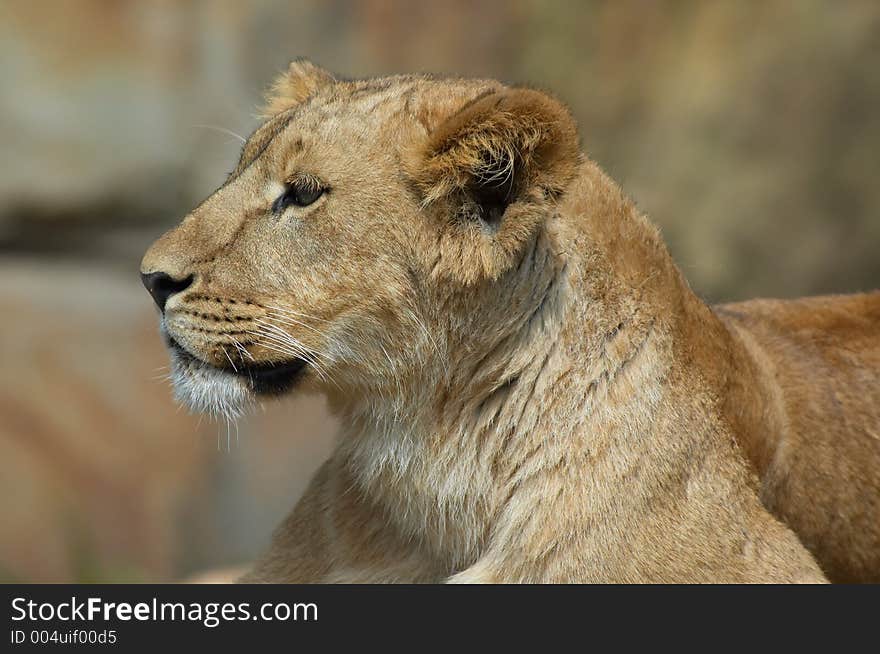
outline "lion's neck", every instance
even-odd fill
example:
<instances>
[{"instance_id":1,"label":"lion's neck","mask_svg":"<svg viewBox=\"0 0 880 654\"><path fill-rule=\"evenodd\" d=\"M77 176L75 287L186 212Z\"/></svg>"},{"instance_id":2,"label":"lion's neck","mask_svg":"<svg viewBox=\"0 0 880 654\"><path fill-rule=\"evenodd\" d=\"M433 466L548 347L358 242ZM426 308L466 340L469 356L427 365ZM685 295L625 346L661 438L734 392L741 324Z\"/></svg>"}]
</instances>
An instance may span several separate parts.
<instances>
[{"instance_id":1,"label":"lion's neck","mask_svg":"<svg viewBox=\"0 0 880 654\"><path fill-rule=\"evenodd\" d=\"M449 361L453 372L447 383L423 388L408 402L398 402L383 412L376 400L346 413L341 453L364 492L385 508L391 523L455 569L474 560L515 489L552 467L565 466L570 457L591 458L616 448L632 448L623 442L646 434L657 421L665 384L675 363L671 334L689 321L682 315L700 312L701 305L686 288L653 227L643 220L596 167L588 166L561 210L563 218L536 242L524 259L524 266L544 262L539 270L523 271L524 278L538 280L530 297L514 315L516 328L502 334L480 352ZM614 493L614 477L625 476L626 458L621 458L620 470L604 469L598 457L596 474L606 475L604 488Z\"/></svg>"}]
</instances>

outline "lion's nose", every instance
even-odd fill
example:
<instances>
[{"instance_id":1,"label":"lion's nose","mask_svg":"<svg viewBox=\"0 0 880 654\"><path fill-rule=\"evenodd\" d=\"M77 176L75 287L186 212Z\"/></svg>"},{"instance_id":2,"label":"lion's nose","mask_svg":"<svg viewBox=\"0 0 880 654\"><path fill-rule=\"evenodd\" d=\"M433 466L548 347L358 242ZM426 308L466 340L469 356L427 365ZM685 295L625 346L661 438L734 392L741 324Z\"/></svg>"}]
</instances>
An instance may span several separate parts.
<instances>
[{"instance_id":1,"label":"lion's nose","mask_svg":"<svg viewBox=\"0 0 880 654\"><path fill-rule=\"evenodd\" d=\"M187 289L193 282L194 276L190 275L183 279L178 280L163 272L154 272L150 273L142 273L141 278L144 285L160 309L163 312L168 299L173 295L181 292Z\"/></svg>"}]
</instances>

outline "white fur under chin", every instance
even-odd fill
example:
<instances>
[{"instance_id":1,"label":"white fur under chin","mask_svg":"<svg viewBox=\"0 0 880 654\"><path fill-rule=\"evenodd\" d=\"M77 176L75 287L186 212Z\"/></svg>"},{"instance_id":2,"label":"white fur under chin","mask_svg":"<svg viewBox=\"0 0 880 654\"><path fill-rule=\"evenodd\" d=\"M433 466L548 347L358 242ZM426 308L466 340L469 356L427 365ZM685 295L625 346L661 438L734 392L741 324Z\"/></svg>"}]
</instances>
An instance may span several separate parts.
<instances>
[{"instance_id":1,"label":"white fur under chin","mask_svg":"<svg viewBox=\"0 0 880 654\"><path fill-rule=\"evenodd\" d=\"M176 400L194 412L208 414L214 417L233 420L242 416L254 404L254 397L245 380L226 372L183 358L171 351L171 379Z\"/></svg>"}]
</instances>

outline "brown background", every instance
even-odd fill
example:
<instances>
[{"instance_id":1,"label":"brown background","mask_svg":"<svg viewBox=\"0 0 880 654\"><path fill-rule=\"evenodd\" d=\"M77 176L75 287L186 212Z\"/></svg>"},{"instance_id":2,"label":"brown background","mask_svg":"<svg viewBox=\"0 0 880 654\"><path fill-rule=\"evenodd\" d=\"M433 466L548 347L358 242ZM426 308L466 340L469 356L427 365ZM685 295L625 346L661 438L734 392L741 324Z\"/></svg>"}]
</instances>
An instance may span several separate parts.
<instances>
[{"instance_id":1,"label":"brown background","mask_svg":"<svg viewBox=\"0 0 880 654\"><path fill-rule=\"evenodd\" d=\"M880 2L708 2L342 2L10 1L0 2L0 325L0 581L168 580L210 567L245 561L266 544L272 527L293 504L314 467L327 454L334 428L317 397L274 404L227 435L226 427L177 411L162 376L167 370L149 299L137 282L137 264L147 244L214 188L233 165L240 144L222 129L246 134L256 126L252 113L267 82L293 57L305 55L347 77L421 71L495 77L551 89L574 108L587 149L662 227L675 256L699 293L710 300L857 290L880 286Z\"/></svg>"}]
</instances>

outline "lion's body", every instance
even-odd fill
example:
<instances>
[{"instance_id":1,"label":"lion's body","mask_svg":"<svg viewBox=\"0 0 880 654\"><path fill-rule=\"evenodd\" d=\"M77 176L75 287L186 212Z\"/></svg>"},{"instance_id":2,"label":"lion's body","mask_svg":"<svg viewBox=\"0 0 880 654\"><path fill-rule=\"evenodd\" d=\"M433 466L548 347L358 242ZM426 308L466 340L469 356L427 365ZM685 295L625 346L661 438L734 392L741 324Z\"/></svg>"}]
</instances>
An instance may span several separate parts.
<instances>
[{"instance_id":1,"label":"lion's body","mask_svg":"<svg viewBox=\"0 0 880 654\"><path fill-rule=\"evenodd\" d=\"M163 324L174 341L176 389L189 405L235 413L238 401L278 378L323 392L344 426L340 442L246 581L681 582L822 582L823 570L840 579L877 579L879 523L878 296L816 301L817 310L794 303L754 303L711 310L690 291L655 229L596 166L580 155L574 123L561 105L544 94L485 82L405 77L343 83L308 64L297 63L275 86L268 124L254 135L230 181L147 253L142 270L175 280L174 293L162 298ZM328 181L329 194L278 212L272 198L304 172ZM824 379L809 379L818 366Z\"/></svg>"},{"instance_id":2,"label":"lion's body","mask_svg":"<svg viewBox=\"0 0 880 654\"><path fill-rule=\"evenodd\" d=\"M787 301L759 300L718 307L717 312L738 343L734 350L739 362L734 367L725 411L761 481L761 498L765 505L796 532L833 581L880 581L880 372L880 291L871 294L809 298Z\"/></svg>"}]
</instances>

